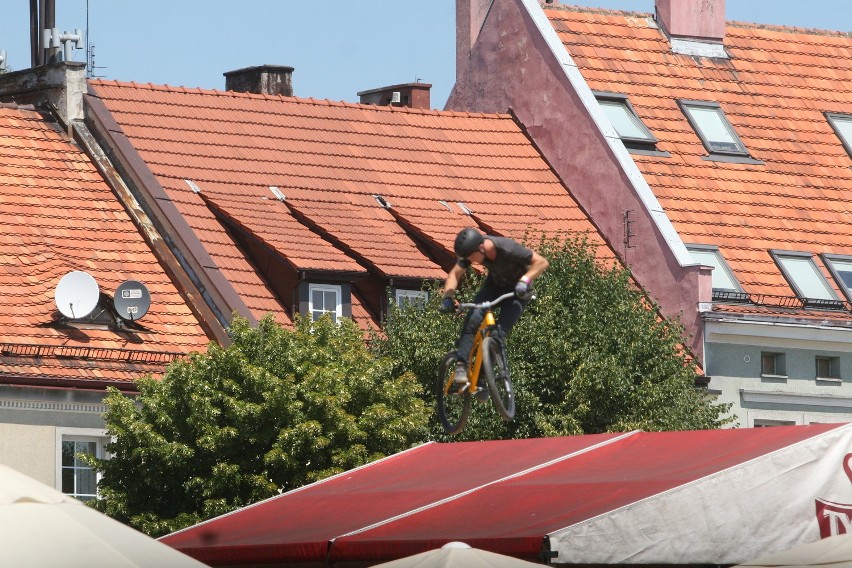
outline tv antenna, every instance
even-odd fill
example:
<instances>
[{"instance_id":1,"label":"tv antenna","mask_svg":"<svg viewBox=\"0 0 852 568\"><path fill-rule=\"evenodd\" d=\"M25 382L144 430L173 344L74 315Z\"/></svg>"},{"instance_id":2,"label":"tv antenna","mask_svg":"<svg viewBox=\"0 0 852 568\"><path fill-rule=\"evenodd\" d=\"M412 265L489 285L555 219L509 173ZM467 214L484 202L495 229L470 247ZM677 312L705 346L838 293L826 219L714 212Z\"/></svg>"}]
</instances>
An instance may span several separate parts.
<instances>
[{"instance_id":1,"label":"tv antenna","mask_svg":"<svg viewBox=\"0 0 852 568\"><path fill-rule=\"evenodd\" d=\"M145 285L138 281L132 280L128 280L119 285L114 294L114 304L117 315L121 318L132 322L141 319L147 312L150 306L151 300L150 294Z\"/></svg>"}]
</instances>

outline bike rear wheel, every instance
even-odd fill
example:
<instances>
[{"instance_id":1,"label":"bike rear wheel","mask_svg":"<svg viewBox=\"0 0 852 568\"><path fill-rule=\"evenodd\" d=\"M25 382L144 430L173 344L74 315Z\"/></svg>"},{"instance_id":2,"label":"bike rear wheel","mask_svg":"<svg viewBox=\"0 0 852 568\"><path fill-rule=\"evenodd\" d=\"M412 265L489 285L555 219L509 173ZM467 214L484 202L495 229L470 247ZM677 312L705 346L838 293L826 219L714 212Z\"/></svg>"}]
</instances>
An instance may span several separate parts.
<instances>
[{"instance_id":1,"label":"bike rear wheel","mask_svg":"<svg viewBox=\"0 0 852 568\"><path fill-rule=\"evenodd\" d=\"M447 433L456 434L463 429L467 421L471 407L471 398L469 389L455 384L454 377L457 356L455 352L449 352L441 363L436 385L437 399L437 413L442 426Z\"/></svg>"},{"instance_id":2,"label":"bike rear wheel","mask_svg":"<svg viewBox=\"0 0 852 568\"><path fill-rule=\"evenodd\" d=\"M508 363L502 342L492 336L484 337L482 346L483 358L483 369L490 392L492 401L497 412L506 422L513 419L515 412L515 400L513 386L510 379Z\"/></svg>"}]
</instances>

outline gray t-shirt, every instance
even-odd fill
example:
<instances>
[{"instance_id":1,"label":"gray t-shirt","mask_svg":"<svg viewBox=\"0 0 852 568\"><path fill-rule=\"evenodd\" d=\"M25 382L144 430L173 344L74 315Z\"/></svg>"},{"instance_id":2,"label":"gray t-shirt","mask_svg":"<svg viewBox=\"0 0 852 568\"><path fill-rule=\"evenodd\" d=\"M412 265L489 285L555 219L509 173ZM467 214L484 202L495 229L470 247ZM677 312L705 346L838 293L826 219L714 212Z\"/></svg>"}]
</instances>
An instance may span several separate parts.
<instances>
[{"instance_id":1,"label":"gray t-shirt","mask_svg":"<svg viewBox=\"0 0 852 568\"><path fill-rule=\"evenodd\" d=\"M509 238L492 236L485 236L485 239L491 240L495 244L496 254L494 259L490 261L487 257L483 260L483 264L488 270L488 276L500 287L512 287L524 274L531 264L533 256L532 250ZM466 269L472 264L466 259L458 259L456 264Z\"/></svg>"}]
</instances>

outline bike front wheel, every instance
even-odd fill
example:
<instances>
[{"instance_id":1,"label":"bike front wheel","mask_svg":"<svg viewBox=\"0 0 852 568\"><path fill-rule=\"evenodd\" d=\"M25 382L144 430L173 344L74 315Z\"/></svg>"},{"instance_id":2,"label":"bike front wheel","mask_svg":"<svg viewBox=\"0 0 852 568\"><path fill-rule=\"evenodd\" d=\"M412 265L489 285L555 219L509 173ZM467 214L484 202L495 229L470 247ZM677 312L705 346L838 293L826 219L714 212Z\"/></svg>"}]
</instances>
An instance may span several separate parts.
<instances>
[{"instance_id":1,"label":"bike front wheel","mask_svg":"<svg viewBox=\"0 0 852 568\"><path fill-rule=\"evenodd\" d=\"M449 352L441 363L436 385L437 399L437 413L443 428L449 434L456 434L463 429L467 421L471 407L471 397L469 389L455 384L454 377L457 356L455 352Z\"/></svg>"},{"instance_id":2,"label":"bike front wheel","mask_svg":"<svg viewBox=\"0 0 852 568\"><path fill-rule=\"evenodd\" d=\"M491 336L484 338L482 346L483 358L483 369L490 392L492 401L497 412L506 422L513 419L515 412L515 400L513 387L510 378L508 363L502 343L497 339Z\"/></svg>"}]
</instances>

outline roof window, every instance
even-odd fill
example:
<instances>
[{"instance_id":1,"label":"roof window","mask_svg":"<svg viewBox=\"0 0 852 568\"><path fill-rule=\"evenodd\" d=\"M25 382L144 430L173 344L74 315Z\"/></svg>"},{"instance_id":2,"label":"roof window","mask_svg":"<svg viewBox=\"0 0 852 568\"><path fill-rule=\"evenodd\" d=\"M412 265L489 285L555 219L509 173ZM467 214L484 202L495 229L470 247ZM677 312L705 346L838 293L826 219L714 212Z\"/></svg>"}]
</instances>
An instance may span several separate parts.
<instances>
[{"instance_id":1,"label":"roof window","mask_svg":"<svg viewBox=\"0 0 852 568\"><path fill-rule=\"evenodd\" d=\"M728 161L741 161L745 158L749 163L763 163L751 159L744 145L727 119L724 112L718 103L707 101L679 100L678 103L692 127L699 136L704 146L710 154L710 159L718 160L733 159Z\"/></svg>"},{"instance_id":2,"label":"roof window","mask_svg":"<svg viewBox=\"0 0 852 568\"><path fill-rule=\"evenodd\" d=\"M813 260L813 255L809 253L786 251L769 251L781 269L784 276L795 292L798 297L807 300L806 305L816 307L822 306L828 302L833 303L838 301L835 293ZM832 307L827 305L823 307Z\"/></svg>"},{"instance_id":3,"label":"roof window","mask_svg":"<svg viewBox=\"0 0 852 568\"><path fill-rule=\"evenodd\" d=\"M743 292L741 288L717 247L708 245L695 245L689 244L687 248L695 261L703 265L712 266L714 269L712 273L712 286L714 293L714 300L718 292Z\"/></svg>"},{"instance_id":4,"label":"roof window","mask_svg":"<svg viewBox=\"0 0 852 568\"><path fill-rule=\"evenodd\" d=\"M825 265L829 270L840 288L848 300L852 301L852 257L826 254L823 254L822 257Z\"/></svg>"},{"instance_id":5,"label":"roof window","mask_svg":"<svg viewBox=\"0 0 852 568\"><path fill-rule=\"evenodd\" d=\"M826 116L830 124L841 141L847 153L852 157L852 115L832 113L826 113Z\"/></svg>"},{"instance_id":6,"label":"roof window","mask_svg":"<svg viewBox=\"0 0 852 568\"><path fill-rule=\"evenodd\" d=\"M600 92L595 91L594 94L601 108L625 146L630 150L648 151L657 153L656 145L658 141L640 119L626 96L618 93Z\"/></svg>"}]
</instances>

